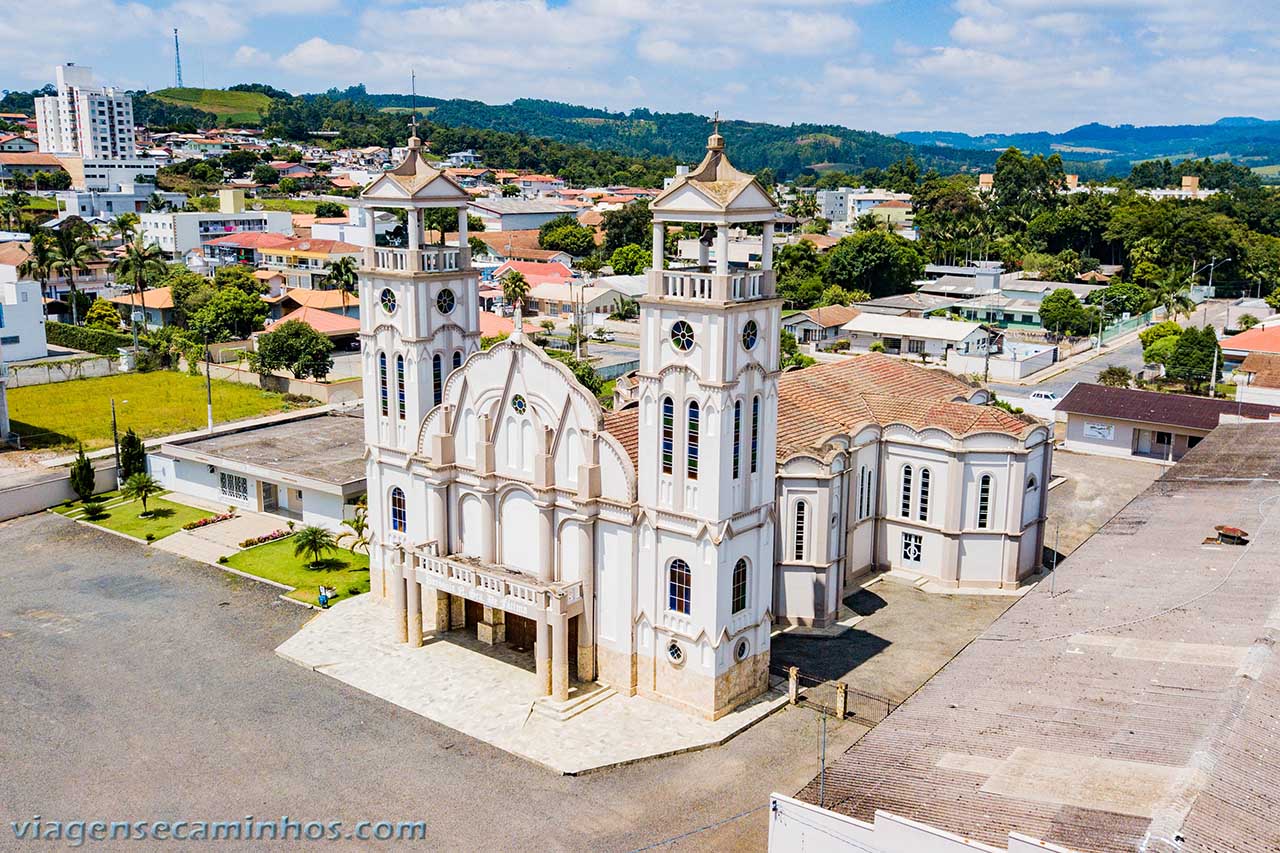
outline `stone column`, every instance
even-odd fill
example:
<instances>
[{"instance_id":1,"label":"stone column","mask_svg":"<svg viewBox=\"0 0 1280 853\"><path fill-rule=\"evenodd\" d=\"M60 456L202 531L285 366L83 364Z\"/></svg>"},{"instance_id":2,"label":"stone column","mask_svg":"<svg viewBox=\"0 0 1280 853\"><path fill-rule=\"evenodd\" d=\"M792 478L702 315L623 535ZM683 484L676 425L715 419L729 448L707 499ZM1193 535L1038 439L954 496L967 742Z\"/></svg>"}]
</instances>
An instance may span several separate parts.
<instances>
[{"instance_id":1,"label":"stone column","mask_svg":"<svg viewBox=\"0 0 1280 853\"><path fill-rule=\"evenodd\" d=\"M551 645L550 630L545 609L540 609L536 618L535 645L534 650L536 673L541 695L550 695L552 687L551 660Z\"/></svg>"},{"instance_id":2,"label":"stone column","mask_svg":"<svg viewBox=\"0 0 1280 853\"><path fill-rule=\"evenodd\" d=\"M556 617L555 623L551 631L552 637L551 694L554 701L561 702L567 701L569 692L568 637L568 616L561 614Z\"/></svg>"},{"instance_id":3,"label":"stone column","mask_svg":"<svg viewBox=\"0 0 1280 853\"><path fill-rule=\"evenodd\" d=\"M500 609L485 606L482 620L477 626L477 639L482 643L492 646L505 641L505 627L504 612Z\"/></svg>"},{"instance_id":4,"label":"stone column","mask_svg":"<svg viewBox=\"0 0 1280 853\"><path fill-rule=\"evenodd\" d=\"M422 243L420 211L410 208L406 221L407 237L409 252L409 258L406 271L416 272L421 270L421 257L420 252Z\"/></svg>"},{"instance_id":5,"label":"stone column","mask_svg":"<svg viewBox=\"0 0 1280 853\"><path fill-rule=\"evenodd\" d=\"M698 263L699 267L705 269L709 264L709 246L700 239L698 240Z\"/></svg>"},{"instance_id":6,"label":"stone column","mask_svg":"<svg viewBox=\"0 0 1280 853\"><path fill-rule=\"evenodd\" d=\"M538 529L539 580L552 581L555 577L555 552L554 505L539 502L537 505L539 510Z\"/></svg>"},{"instance_id":7,"label":"stone column","mask_svg":"<svg viewBox=\"0 0 1280 853\"><path fill-rule=\"evenodd\" d=\"M763 224L762 235L762 242L761 265L762 270L772 270L773 266L773 249L774 223L770 221Z\"/></svg>"},{"instance_id":8,"label":"stone column","mask_svg":"<svg viewBox=\"0 0 1280 853\"><path fill-rule=\"evenodd\" d=\"M727 275L729 270L729 261L728 256L729 252L728 225L722 224L717 227L716 240L716 250L717 254L715 268L716 275Z\"/></svg>"},{"instance_id":9,"label":"stone column","mask_svg":"<svg viewBox=\"0 0 1280 853\"><path fill-rule=\"evenodd\" d=\"M480 558L483 562L492 563L496 562L496 550L495 545L496 537L494 503L495 497L491 494L480 495L480 518L479 522Z\"/></svg>"},{"instance_id":10,"label":"stone column","mask_svg":"<svg viewBox=\"0 0 1280 853\"><path fill-rule=\"evenodd\" d=\"M596 677L594 631L594 519L581 522L578 526L578 563L582 579L583 611L578 621L577 652L578 674L580 682L594 681Z\"/></svg>"},{"instance_id":11,"label":"stone column","mask_svg":"<svg viewBox=\"0 0 1280 853\"><path fill-rule=\"evenodd\" d=\"M392 587L393 610L395 622L395 634L397 641L403 643L408 641L407 603L406 588L403 565L396 561L393 568Z\"/></svg>"},{"instance_id":12,"label":"stone column","mask_svg":"<svg viewBox=\"0 0 1280 853\"><path fill-rule=\"evenodd\" d=\"M446 556L450 551L449 532L447 528L446 497L447 485L431 483L427 487L427 519L428 525L427 540L437 542L437 556Z\"/></svg>"},{"instance_id":13,"label":"stone column","mask_svg":"<svg viewBox=\"0 0 1280 853\"><path fill-rule=\"evenodd\" d=\"M450 595L440 590L434 590L434 615L435 631L437 635L442 634L450 629Z\"/></svg>"},{"instance_id":14,"label":"stone column","mask_svg":"<svg viewBox=\"0 0 1280 853\"><path fill-rule=\"evenodd\" d=\"M665 229L664 224L656 221L652 224L652 269L660 272L663 268Z\"/></svg>"},{"instance_id":15,"label":"stone column","mask_svg":"<svg viewBox=\"0 0 1280 853\"><path fill-rule=\"evenodd\" d=\"M451 629L465 629L465 610L466 600L463 596L450 594L449 598L450 614L450 625Z\"/></svg>"},{"instance_id":16,"label":"stone column","mask_svg":"<svg viewBox=\"0 0 1280 853\"><path fill-rule=\"evenodd\" d=\"M416 577L411 576L406 579L407 587L407 642L413 647L421 647L423 643L422 596L422 588Z\"/></svg>"}]
</instances>

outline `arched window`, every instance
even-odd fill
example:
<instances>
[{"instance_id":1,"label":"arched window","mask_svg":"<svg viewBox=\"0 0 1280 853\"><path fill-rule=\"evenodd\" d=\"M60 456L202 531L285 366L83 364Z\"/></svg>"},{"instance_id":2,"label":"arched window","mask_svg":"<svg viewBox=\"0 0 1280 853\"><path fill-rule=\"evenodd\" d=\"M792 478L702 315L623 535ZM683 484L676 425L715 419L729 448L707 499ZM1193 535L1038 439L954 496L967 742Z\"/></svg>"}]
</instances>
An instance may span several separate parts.
<instances>
[{"instance_id":1,"label":"arched window","mask_svg":"<svg viewBox=\"0 0 1280 853\"><path fill-rule=\"evenodd\" d=\"M442 356L438 353L433 356L433 405L438 406L442 403L443 383L443 369Z\"/></svg>"},{"instance_id":2,"label":"arched window","mask_svg":"<svg viewBox=\"0 0 1280 853\"><path fill-rule=\"evenodd\" d=\"M662 470L663 474L671 474L673 470L674 442L674 409L672 399L666 396L661 402L661 445L660 449Z\"/></svg>"},{"instance_id":3,"label":"arched window","mask_svg":"<svg viewBox=\"0 0 1280 853\"><path fill-rule=\"evenodd\" d=\"M387 358L385 353L380 353L378 365L379 373L379 384L380 410L381 416L386 417L389 413L389 398L388 379Z\"/></svg>"},{"instance_id":4,"label":"arched window","mask_svg":"<svg viewBox=\"0 0 1280 853\"><path fill-rule=\"evenodd\" d=\"M911 465L904 465L902 469L901 480L901 494L900 515L905 518L909 518L911 513L911 497L913 474Z\"/></svg>"},{"instance_id":5,"label":"arched window","mask_svg":"<svg viewBox=\"0 0 1280 853\"><path fill-rule=\"evenodd\" d=\"M391 527L393 531L402 532L407 532L407 510L404 492L398 487L393 487L390 494L391 520Z\"/></svg>"},{"instance_id":6,"label":"arched window","mask_svg":"<svg viewBox=\"0 0 1280 853\"><path fill-rule=\"evenodd\" d=\"M750 455L750 471L752 474L757 473L758 467L758 448L759 430L760 400L759 396L755 396L752 401L751 422Z\"/></svg>"},{"instance_id":7,"label":"arched window","mask_svg":"<svg viewBox=\"0 0 1280 853\"><path fill-rule=\"evenodd\" d=\"M745 610L747 606L748 568L746 558L740 558L736 563L733 570L731 589L731 612L735 614Z\"/></svg>"},{"instance_id":8,"label":"arched window","mask_svg":"<svg viewBox=\"0 0 1280 853\"><path fill-rule=\"evenodd\" d=\"M989 528L992 485L992 479L990 475L984 474L980 479L978 499L977 528L984 529Z\"/></svg>"},{"instance_id":9,"label":"arched window","mask_svg":"<svg viewBox=\"0 0 1280 853\"><path fill-rule=\"evenodd\" d=\"M733 414L732 460L732 479L738 479L740 474L741 428L742 410L741 401L735 401L734 405Z\"/></svg>"},{"instance_id":10,"label":"arched window","mask_svg":"<svg viewBox=\"0 0 1280 853\"><path fill-rule=\"evenodd\" d=\"M875 485L873 471L868 467L864 469L865 483L865 500L863 508L862 517L867 518L873 516Z\"/></svg>"},{"instance_id":11,"label":"arched window","mask_svg":"<svg viewBox=\"0 0 1280 853\"><path fill-rule=\"evenodd\" d=\"M461 366L463 359L463 354L461 350L458 350L453 353L452 362L452 368L455 370Z\"/></svg>"},{"instance_id":12,"label":"arched window","mask_svg":"<svg viewBox=\"0 0 1280 853\"><path fill-rule=\"evenodd\" d=\"M396 381L398 412L398 418L403 421L406 417L405 363L403 355L396 355Z\"/></svg>"},{"instance_id":13,"label":"arched window","mask_svg":"<svg viewBox=\"0 0 1280 853\"><path fill-rule=\"evenodd\" d=\"M690 401L687 408L687 414L686 475L691 480L696 480L698 476L698 463L700 420L700 407L696 401Z\"/></svg>"},{"instance_id":14,"label":"arched window","mask_svg":"<svg viewBox=\"0 0 1280 853\"><path fill-rule=\"evenodd\" d=\"M672 561L669 568L668 576L669 600L668 607L670 611L688 616L691 611L691 573L688 564L684 561L677 558Z\"/></svg>"},{"instance_id":15,"label":"arched window","mask_svg":"<svg viewBox=\"0 0 1280 853\"><path fill-rule=\"evenodd\" d=\"M860 520L865 518L865 510L867 486L866 478L867 470L866 465L859 467L856 513L856 517Z\"/></svg>"},{"instance_id":16,"label":"arched window","mask_svg":"<svg viewBox=\"0 0 1280 853\"><path fill-rule=\"evenodd\" d=\"M928 521L931 476L931 471L927 468L922 468L919 474L920 484L917 511L917 518L921 521Z\"/></svg>"},{"instance_id":17,"label":"arched window","mask_svg":"<svg viewBox=\"0 0 1280 853\"><path fill-rule=\"evenodd\" d=\"M1035 493L1038 489L1038 481L1035 475L1033 474L1028 477L1026 488L1027 493Z\"/></svg>"},{"instance_id":18,"label":"arched window","mask_svg":"<svg viewBox=\"0 0 1280 853\"><path fill-rule=\"evenodd\" d=\"M807 523L807 502L803 500L798 500L795 505L793 531L793 560L802 562L805 558L805 542Z\"/></svg>"}]
</instances>

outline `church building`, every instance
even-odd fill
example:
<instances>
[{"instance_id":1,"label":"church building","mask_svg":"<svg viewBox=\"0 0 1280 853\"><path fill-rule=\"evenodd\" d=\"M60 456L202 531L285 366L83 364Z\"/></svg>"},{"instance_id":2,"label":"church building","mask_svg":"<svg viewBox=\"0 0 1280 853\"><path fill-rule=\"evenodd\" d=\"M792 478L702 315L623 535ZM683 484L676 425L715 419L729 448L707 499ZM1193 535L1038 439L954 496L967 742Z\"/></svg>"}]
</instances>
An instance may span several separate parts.
<instances>
[{"instance_id":1,"label":"church building","mask_svg":"<svg viewBox=\"0 0 1280 853\"><path fill-rule=\"evenodd\" d=\"M871 569L894 569L954 587L1014 588L1040 565L1051 444L1046 426L984 405L985 393L945 374L873 354L783 374L779 372L780 307L772 264L776 204L752 176L733 168L716 131L699 166L680 174L653 202L653 256L640 313L641 349L633 403L618 411L606 411L568 370L521 333L481 351L477 278L467 242L467 191L427 163L416 135L403 162L367 186L356 204L406 218L406 246L383 245L384 235L367 234L360 283L372 595L384 602L399 637L417 647L425 633L458 630L531 652L549 714L573 714L577 683L596 681L624 695L643 695L713 720L767 690L771 632L785 625L824 625L836 618L846 588ZM697 264L670 267L663 253L666 227L691 224L703 232ZM751 268L728 262L728 230L759 225L763 257ZM456 229L457 244L430 244L426 237Z\"/></svg>"}]
</instances>

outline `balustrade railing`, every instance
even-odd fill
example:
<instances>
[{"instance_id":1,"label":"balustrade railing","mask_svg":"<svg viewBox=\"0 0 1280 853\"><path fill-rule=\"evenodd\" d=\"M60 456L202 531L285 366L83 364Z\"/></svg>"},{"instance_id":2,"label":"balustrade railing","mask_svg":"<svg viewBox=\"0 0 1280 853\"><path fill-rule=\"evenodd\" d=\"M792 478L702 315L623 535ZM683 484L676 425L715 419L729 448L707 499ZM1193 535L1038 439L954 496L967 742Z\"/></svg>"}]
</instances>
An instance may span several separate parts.
<instances>
[{"instance_id":1,"label":"balustrade railing","mask_svg":"<svg viewBox=\"0 0 1280 853\"><path fill-rule=\"evenodd\" d=\"M462 247L450 246L432 246L415 250L404 248L382 247L374 247L372 262L375 269L397 272L426 272L430 273L459 271L467 266L468 260Z\"/></svg>"},{"instance_id":2,"label":"balustrade railing","mask_svg":"<svg viewBox=\"0 0 1280 853\"><path fill-rule=\"evenodd\" d=\"M561 594L567 607L582 601L582 585L580 581L564 583L537 580L533 578L526 580L514 577L512 573L498 567L488 568L465 561L416 552L412 556L412 567L426 576L427 583L434 579L439 587L477 600L493 602L496 607L504 600L509 599L527 609L544 610L548 608L551 594ZM474 595L467 595L468 588L476 591Z\"/></svg>"},{"instance_id":3,"label":"balustrade railing","mask_svg":"<svg viewBox=\"0 0 1280 853\"><path fill-rule=\"evenodd\" d=\"M769 297L773 294L773 272L769 270L743 270L722 274L693 269L674 268L651 272L650 294L658 296L695 300L720 301L745 300Z\"/></svg>"}]
</instances>

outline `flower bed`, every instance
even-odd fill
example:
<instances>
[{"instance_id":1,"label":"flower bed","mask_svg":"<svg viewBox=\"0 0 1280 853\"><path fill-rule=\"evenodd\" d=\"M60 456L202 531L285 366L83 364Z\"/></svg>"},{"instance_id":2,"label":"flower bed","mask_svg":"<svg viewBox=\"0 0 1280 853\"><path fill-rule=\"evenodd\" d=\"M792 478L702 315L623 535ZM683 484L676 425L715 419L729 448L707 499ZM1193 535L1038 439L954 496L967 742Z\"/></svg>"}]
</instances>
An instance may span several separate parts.
<instances>
[{"instance_id":1,"label":"flower bed","mask_svg":"<svg viewBox=\"0 0 1280 853\"><path fill-rule=\"evenodd\" d=\"M183 525L183 530L193 530L219 522L231 519L235 517L235 513L230 512L202 518Z\"/></svg>"},{"instance_id":2,"label":"flower bed","mask_svg":"<svg viewBox=\"0 0 1280 853\"><path fill-rule=\"evenodd\" d=\"M292 535L293 531L285 529L278 529L266 534L244 540L239 543L239 547L244 549L270 542Z\"/></svg>"}]
</instances>

